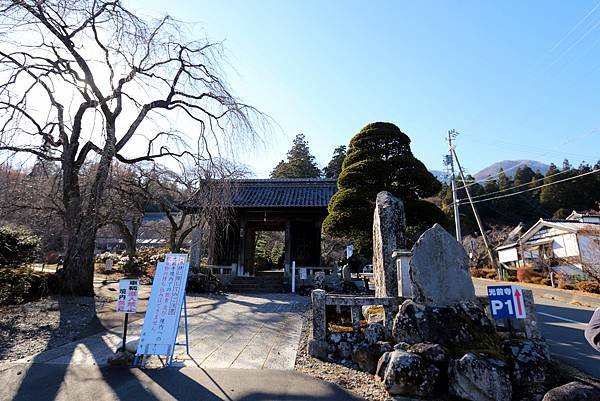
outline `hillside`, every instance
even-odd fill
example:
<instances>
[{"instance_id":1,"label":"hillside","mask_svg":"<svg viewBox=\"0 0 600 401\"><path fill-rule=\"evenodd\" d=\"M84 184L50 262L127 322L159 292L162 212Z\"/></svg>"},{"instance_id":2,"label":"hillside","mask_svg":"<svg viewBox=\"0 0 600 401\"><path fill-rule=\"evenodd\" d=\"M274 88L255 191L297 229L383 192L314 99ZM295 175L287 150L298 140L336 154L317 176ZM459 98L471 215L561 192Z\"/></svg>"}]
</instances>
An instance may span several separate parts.
<instances>
[{"instance_id":1,"label":"hillside","mask_svg":"<svg viewBox=\"0 0 600 401\"><path fill-rule=\"evenodd\" d=\"M507 176L513 177L518 167L528 166L535 171L539 171L543 174L548 170L549 166L546 164L538 161L530 160L503 160L495 163L483 169L475 174L474 175L475 178L480 181L486 180L488 176L496 174L502 169L504 170Z\"/></svg>"}]
</instances>

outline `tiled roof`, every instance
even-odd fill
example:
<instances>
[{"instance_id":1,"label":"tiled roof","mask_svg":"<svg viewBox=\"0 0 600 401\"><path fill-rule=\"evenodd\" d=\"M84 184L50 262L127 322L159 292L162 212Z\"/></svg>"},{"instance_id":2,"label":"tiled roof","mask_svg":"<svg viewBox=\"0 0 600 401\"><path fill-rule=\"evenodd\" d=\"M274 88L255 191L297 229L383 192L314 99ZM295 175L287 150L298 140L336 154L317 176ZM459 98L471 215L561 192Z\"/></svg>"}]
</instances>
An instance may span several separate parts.
<instances>
[{"instance_id":1,"label":"tiled roof","mask_svg":"<svg viewBox=\"0 0 600 401\"><path fill-rule=\"evenodd\" d=\"M326 208L332 196L337 190L336 180L326 179L240 179L227 182L231 199L231 206L235 208Z\"/></svg>"}]
</instances>

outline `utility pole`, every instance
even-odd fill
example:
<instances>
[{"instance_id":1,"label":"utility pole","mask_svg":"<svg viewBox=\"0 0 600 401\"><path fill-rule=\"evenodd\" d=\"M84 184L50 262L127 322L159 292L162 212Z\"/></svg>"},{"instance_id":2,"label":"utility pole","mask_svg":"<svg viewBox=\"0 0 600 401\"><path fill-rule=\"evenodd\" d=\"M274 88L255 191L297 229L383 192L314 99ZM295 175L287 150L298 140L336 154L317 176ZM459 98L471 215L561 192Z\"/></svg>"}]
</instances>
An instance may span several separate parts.
<instances>
[{"instance_id":1,"label":"utility pole","mask_svg":"<svg viewBox=\"0 0 600 401\"><path fill-rule=\"evenodd\" d=\"M473 202L470 193L464 173L457 156L455 148L451 146L451 152L453 156L456 161L463 183L464 188L466 192L470 204L481 234L492 266L492 268L496 269L496 264L490 247L485 234L481 220Z\"/></svg>"},{"instance_id":2,"label":"utility pole","mask_svg":"<svg viewBox=\"0 0 600 401\"><path fill-rule=\"evenodd\" d=\"M459 134L454 130L449 130L447 139L449 146L449 152L444 159L444 163L448 169L449 168L451 175L451 186L453 198L453 206L455 225L456 240L462 244L462 239L460 223L459 208L459 202L456 189L456 176L454 168L454 158L452 140Z\"/></svg>"}]
</instances>

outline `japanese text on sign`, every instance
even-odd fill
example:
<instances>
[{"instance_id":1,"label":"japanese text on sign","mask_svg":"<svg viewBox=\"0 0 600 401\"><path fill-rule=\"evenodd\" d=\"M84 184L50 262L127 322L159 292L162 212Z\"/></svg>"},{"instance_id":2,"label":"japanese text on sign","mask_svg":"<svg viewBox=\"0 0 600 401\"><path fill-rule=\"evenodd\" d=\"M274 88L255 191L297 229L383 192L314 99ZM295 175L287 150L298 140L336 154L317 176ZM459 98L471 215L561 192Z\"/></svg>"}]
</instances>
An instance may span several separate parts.
<instances>
[{"instance_id":1,"label":"japanese text on sign","mask_svg":"<svg viewBox=\"0 0 600 401\"><path fill-rule=\"evenodd\" d=\"M154 278L150 297L138 348L137 353L147 355L169 355L176 339L180 314L188 275L189 265L187 261L187 254L166 254L164 262L158 263Z\"/></svg>"},{"instance_id":2,"label":"japanese text on sign","mask_svg":"<svg viewBox=\"0 0 600 401\"><path fill-rule=\"evenodd\" d=\"M526 317L526 315L522 289L517 286L489 286L487 289L489 302L492 315L494 319L522 319Z\"/></svg>"},{"instance_id":3,"label":"japanese text on sign","mask_svg":"<svg viewBox=\"0 0 600 401\"><path fill-rule=\"evenodd\" d=\"M139 279L121 279L119 282L119 291L116 310L117 312L128 313L135 313L137 310L138 299L138 295Z\"/></svg>"}]
</instances>

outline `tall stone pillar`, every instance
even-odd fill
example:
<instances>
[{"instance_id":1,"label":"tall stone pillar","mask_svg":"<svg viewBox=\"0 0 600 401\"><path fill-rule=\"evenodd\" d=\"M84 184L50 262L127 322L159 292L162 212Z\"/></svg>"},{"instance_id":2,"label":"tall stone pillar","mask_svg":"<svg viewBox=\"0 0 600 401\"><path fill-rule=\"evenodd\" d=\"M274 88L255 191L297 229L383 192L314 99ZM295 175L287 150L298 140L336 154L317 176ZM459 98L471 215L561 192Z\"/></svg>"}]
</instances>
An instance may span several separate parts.
<instances>
[{"instance_id":1,"label":"tall stone pillar","mask_svg":"<svg viewBox=\"0 0 600 401\"><path fill-rule=\"evenodd\" d=\"M193 228L191 235L190 260L190 268L199 268L201 263L201 251L202 233L202 229L199 225Z\"/></svg>"},{"instance_id":2,"label":"tall stone pillar","mask_svg":"<svg viewBox=\"0 0 600 401\"><path fill-rule=\"evenodd\" d=\"M375 285L375 296L380 297L398 297L398 281L396 264L393 253L397 250L405 248L405 229L406 225L405 220L404 207L402 201L385 190L377 194L373 226L373 273Z\"/></svg>"}]
</instances>

